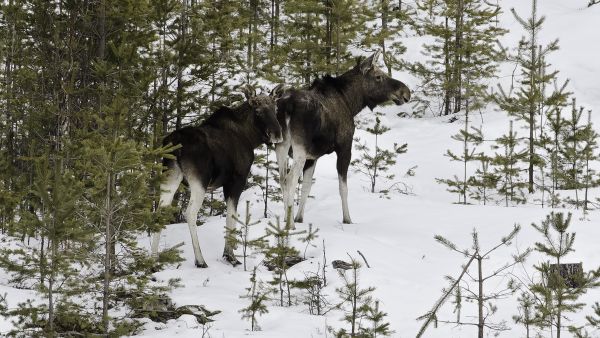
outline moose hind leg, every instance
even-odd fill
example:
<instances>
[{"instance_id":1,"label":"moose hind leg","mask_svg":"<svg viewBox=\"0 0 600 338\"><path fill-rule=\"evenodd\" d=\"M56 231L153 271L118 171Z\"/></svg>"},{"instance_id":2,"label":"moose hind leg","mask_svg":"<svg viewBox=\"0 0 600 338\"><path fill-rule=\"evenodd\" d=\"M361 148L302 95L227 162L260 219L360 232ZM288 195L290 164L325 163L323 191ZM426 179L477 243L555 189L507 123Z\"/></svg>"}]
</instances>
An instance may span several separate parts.
<instances>
[{"instance_id":1,"label":"moose hind leg","mask_svg":"<svg viewBox=\"0 0 600 338\"><path fill-rule=\"evenodd\" d=\"M193 247L195 259L195 264L197 267L204 268L208 267L203 257L200 247L197 234L197 226L196 224L198 213L202 205L205 195L206 190L198 178L190 177L188 181L191 193L190 198L186 212L186 218L188 225Z\"/></svg>"},{"instance_id":2,"label":"moose hind leg","mask_svg":"<svg viewBox=\"0 0 600 338\"><path fill-rule=\"evenodd\" d=\"M183 174L177 163L168 170L166 181L160 185L161 192L159 206L162 207L171 205L174 196L183 178ZM159 244L161 231L160 230L152 234L151 251L152 255L156 257L158 254Z\"/></svg>"},{"instance_id":3,"label":"moose hind leg","mask_svg":"<svg viewBox=\"0 0 600 338\"><path fill-rule=\"evenodd\" d=\"M304 167L304 173L303 171L301 198L297 213L294 221L298 223L303 223L303 216L306 202L309 196L312 184L312 180L316 166L316 160L307 160Z\"/></svg>"},{"instance_id":4,"label":"moose hind leg","mask_svg":"<svg viewBox=\"0 0 600 338\"><path fill-rule=\"evenodd\" d=\"M347 178L348 168L350 163L351 155L351 149L348 151L337 152L337 166L339 185L339 191L342 202L343 219L343 223L349 224L352 223L350 216L348 204L348 197Z\"/></svg>"},{"instance_id":5,"label":"moose hind leg","mask_svg":"<svg viewBox=\"0 0 600 338\"><path fill-rule=\"evenodd\" d=\"M284 187L283 182L288 172L289 157L288 153L290 148L290 143L287 138L282 142L275 145L275 150L280 180L280 185L283 191Z\"/></svg>"}]
</instances>

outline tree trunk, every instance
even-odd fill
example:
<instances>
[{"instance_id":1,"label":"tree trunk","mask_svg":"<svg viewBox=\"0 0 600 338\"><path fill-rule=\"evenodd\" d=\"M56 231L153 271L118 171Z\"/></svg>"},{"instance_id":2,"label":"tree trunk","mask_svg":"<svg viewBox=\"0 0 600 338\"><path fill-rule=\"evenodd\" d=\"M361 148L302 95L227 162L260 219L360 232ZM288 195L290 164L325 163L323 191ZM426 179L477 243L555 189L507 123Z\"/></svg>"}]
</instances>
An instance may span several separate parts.
<instances>
[{"instance_id":1,"label":"tree trunk","mask_svg":"<svg viewBox=\"0 0 600 338\"><path fill-rule=\"evenodd\" d=\"M109 329L109 321L108 312L109 304L111 272L112 268L111 259L113 244L112 220L111 205L112 179L112 175L110 172L107 176L106 188L105 215L105 239L106 237L105 248L104 273L103 294L103 323L104 333L108 335Z\"/></svg>"},{"instance_id":2,"label":"tree trunk","mask_svg":"<svg viewBox=\"0 0 600 338\"><path fill-rule=\"evenodd\" d=\"M483 258L478 254L476 259L478 264L478 338L484 338L484 320L483 311L484 301L483 296L483 283L482 262Z\"/></svg>"},{"instance_id":3,"label":"tree trunk","mask_svg":"<svg viewBox=\"0 0 600 338\"><path fill-rule=\"evenodd\" d=\"M450 115L451 87L451 72L450 59L449 46L450 42L447 33L444 40L444 50L445 84L445 88L443 88L444 92L444 103L443 107L444 111L444 115ZM445 28L447 32L449 28L449 19L447 16L445 19Z\"/></svg>"},{"instance_id":4,"label":"tree trunk","mask_svg":"<svg viewBox=\"0 0 600 338\"><path fill-rule=\"evenodd\" d=\"M382 37L380 43L382 50L383 57L387 67L388 76L392 77L392 69L391 64L387 58L385 39L384 35L385 36L387 32L388 26L388 18L389 4L389 0L381 0L381 17L382 33Z\"/></svg>"},{"instance_id":5,"label":"tree trunk","mask_svg":"<svg viewBox=\"0 0 600 338\"><path fill-rule=\"evenodd\" d=\"M454 58L454 77L452 83L454 94L454 114L460 111L462 107L462 58L463 54L462 47L462 38L463 34L462 30L463 20L464 11L463 0L458 0L458 6L456 11L455 26L455 43L454 50L455 53Z\"/></svg>"}]
</instances>

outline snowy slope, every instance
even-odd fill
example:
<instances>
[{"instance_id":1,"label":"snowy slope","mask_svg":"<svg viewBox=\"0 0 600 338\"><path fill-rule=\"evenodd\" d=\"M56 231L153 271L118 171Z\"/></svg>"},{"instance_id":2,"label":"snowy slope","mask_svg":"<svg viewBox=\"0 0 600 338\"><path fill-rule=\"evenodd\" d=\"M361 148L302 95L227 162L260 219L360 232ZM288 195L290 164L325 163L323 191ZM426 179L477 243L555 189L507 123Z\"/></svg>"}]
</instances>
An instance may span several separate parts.
<instances>
[{"instance_id":1,"label":"snowy slope","mask_svg":"<svg viewBox=\"0 0 600 338\"><path fill-rule=\"evenodd\" d=\"M340 259L347 260L347 253L357 257L356 250L363 252L372 268L362 268L360 282L363 287L376 286L375 297L379 298L396 337L414 337L421 324L414 319L425 313L439 297L441 289L447 285L444 275L457 276L466 259L434 242L433 235L440 234L463 247L469 247L473 228L479 232L482 248L489 248L510 231L516 222L524 227L511 247L499 249L483 267L488 273L507 262L517 250L523 251L542 238L529 226L533 222L539 223L550 210L532 204L516 207L461 205L452 204L456 198L435 182L435 178L448 178L460 173L460 165L451 163L443 155L448 148L460 147L449 138L461 125L447 123L446 118L400 119L395 116L398 107L381 108L386 114L383 122L393 129L381 137L381 143L385 148L394 143L408 143L408 153L400 156L393 170L399 180L411 186L413 195L392 194L390 200L367 192L367 179L353 172L349 177L350 210L354 224L341 224L341 211L334 155L326 156L318 161L312 193L316 198L308 200L304 224L299 224L298 229L305 229L310 222L320 229L317 248L308 248L309 259L293 267L289 275L301 277L305 271L314 271L321 258L321 239L326 241L328 260ZM311 316L304 306L285 308L270 304L269 313L259 318L262 331L250 332L248 322L242 320L238 310L247 304L240 299L249 283L249 274L240 267L233 268L221 261L225 218L213 217L199 229L200 243L209 267L201 270L194 267L187 226L183 224L168 225L160 244L164 248L185 240L184 257L188 259L181 266L155 274L158 279L181 278L183 287L173 291L172 296L177 305L201 304L212 310L221 310L209 331L211 337L327 337L327 326L339 326L341 314L334 311L325 316ZM600 66L599 62L600 5L584 10L586 0L539 0L539 11L547 16L541 42L559 38L561 49L549 59L560 71L563 78L568 77L579 103L593 109L595 126L600 128ZM572 231L577 232L576 251L570 255L569 262L583 262L585 270L600 266L600 212L594 211L584 221L579 212L574 212ZM148 323L142 337L202 337L202 327L189 318L183 317L165 324ZM513 7L524 16L528 15L530 3L524 0L502 0L504 13L501 19L503 26L512 30L503 40L504 46L513 46L523 33L508 10ZM524 332L512 322L511 316L516 314L516 296L497 302L498 311L490 320L494 322L506 321L513 330L501 333L499 337L521 337ZM489 140L506 132L509 119L489 106L489 110L476 119L476 123L484 122L484 133ZM476 335L476 327L442 324L437 328L429 327L425 337L472 337ZM600 290L583 297L588 304L582 312L570 317L575 324L583 324L584 316L591 312L589 304L600 300ZM417 38L406 38L407 57L413 60L420 57L421 41ZM341 285L335 272L329 267L327 293L330 300L335 300L335 288ZM263 214L254 191L245 191L240 206L247 200L253 202L253 215ZM475 304L463 304L462 320L470 320L476 313ZM440 319L451 320L456 317L449 302L440 310ZM502 289L506 284L506 279L495 279L486 284L489 291ZM21 298L14 289L0 286L0 293L9 292L9 300ZM538 256L532 255L524 266L533 273L532 265L538 262ZM282 205L272 203L270 209L271 215L281 215ZM416 83L405 74L396 74L412 88ZM502 67L501 76L505 82L511 71L511 67ZM415 177L405 177L406 170L417 165ZM512 272L518 276L524 276L523 268L517 265ZM259 275L265 281L269 279L269 274L263 266ZM356 135L371 142L365 132L358 131ZM0 333L7 329L8 323L0 321ZM264 228L256 226L255 235L263 234ZM142 238L142 243L149 248L150 238ZM250 260L250 266L260 263L258 257ZM592 195L600 198L600 191L595 190ZM363 117L372 113L364 110Z\"/></svg>"},{"instance_id":2,"label":"snowy slope","mask_svg":"<svg viewBox=\"0 0 600 338\"><path fill-rule=\"evenodd\" d=\"M341 208L338 192L334 156L326 156L318 161L313 192L315 199L309 200L301 230L310 222L320 229L318 242L326 240L328 260L347 259L347 253L357 256L356 250L363 252L372 266L361 270L361 286L377 286L375 296L380 299L382 309L387 312L396 337L410 337L415 335L421 325L414 318L426 312L439 297L441 288L446 286L445 275L458 276L465 259L434 242L434 234L443 235L463 247L469 247L473 228L479 232L482 248L490 247L510 231L515 223L521 224L523 229L511 247L499 249L483 267L487 273L507 262L512 254L526 249L541 239L529 224L541 221L550 210L531 204L524 206L507 208L500 206L454 205L455 197L435 182L435 178L446 178L461 172L460 165L451 164L443 154L447 148L459 147L449 138L460 125L447 123L445 118L401 119L395 117L397 107L386 107L384 122L393 129L381 137L384 148L395 142L410 144L408 153L400 156L399 162L393 169L398 179L411 186L414 195L393 194L389 200L367 192L367 180L354 172L349 178L350 206L354 224L348 225L341 224ZM215 218L199 229L201 243L210 268L202 270L193 268L191 248L187 245L185 254L188 260L180 269L158 273L158 278L181 277L186 287L173 292L174 300L180 304L197 303L222 311L210 331L212 337L325 337L327 325L339 326L340 313L332 312L325 317L309 316L305 307L282 308L274 305L269 307L270 312L259 319L262 332L248 332L249 323L241 320L238 310L245 305L239 298L248 284L249 272L227 266L220 260L224 219ZM541 14L547 15L546 25L541 37L542 43L559 37L561 49L548 60L561 72L562 78L568 77L579 103L593 109L595 126L600 126L600 65L597 61L600 51L597 43L600 30L600 6L584 10L585 1L542 0L539 4ZM571 254L569 262L584 262L584 268L590 269L600 265L600 214L593 211L585 221L580 213L574 212L572 231L577 232L576 252ZM505 46L513 46L523 33L509 11L512 6L525 17L529 14L530 2L521 0L507 0L501 2L505 12L500 21L512 31L502 39ZM509 119L489 106L488 111L475 119L475 123L483 123L485 138L492 139L505 133ZM514 329L502 333L500 337L518 337L523 335L522 329L513 324L511 317L516 314L516 296L498 302L498 312L489 320L495 322L505 321ZM197 336L201 330L181 320L154 331L155 324L149 325L145 336ZM429 328L425 337L474 337L477 328L440 324L439 328ZM303 271L314 271L322 250L318 247L307 250L310 259L292 268L292 275L301 276ZM185 225L170 225L162 245L174 244L189 239ZM589 304L600 299L600 292L596 291L583 297L588 304L583 312L570 317L575 324L582 324L584 316L591 311ZM407 37L408 58L419 59L421 39ZM335 299L334 290L340 284L335 271L329 271L327 292L330 299ZM469 320L477 312L474 304L463 304L462 319ZM501 290L508 280L500 278L489 282L488 291ZM440 319L452 320L455 316L449 303L442 308ZM533 254L524 266L530 275L539 257ZM501 80L505 82L513 69L509 65L502 67ZM395 75L414 87L414 80L404 74ZM406 169L417 166L415 177L405 177ZM525 276L524 268L518 265L512 272L517 276ZM271 204L271 214L281 214L281 205ZM252 192L245 192L241 199L257 200ZM269 280L268 272L263 268L261 274L262 280ZM365 132L357 131L358 136L371 142ZM260 206L254 205L253 214L260 215ZM600 191L594 191L594 196L600 196ZM363 117L372 113L365 111Z\"/></svg>"}]
</instances>

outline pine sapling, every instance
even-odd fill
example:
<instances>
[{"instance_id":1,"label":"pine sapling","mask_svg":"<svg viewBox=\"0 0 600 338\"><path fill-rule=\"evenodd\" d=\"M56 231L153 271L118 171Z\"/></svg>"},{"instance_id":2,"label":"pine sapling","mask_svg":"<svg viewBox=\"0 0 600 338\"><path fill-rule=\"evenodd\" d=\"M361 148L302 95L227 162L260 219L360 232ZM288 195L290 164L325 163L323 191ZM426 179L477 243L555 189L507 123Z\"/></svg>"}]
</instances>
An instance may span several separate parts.
<instances>
[{"instance_id":1,"label":"pine sapling","mask_svg":"<svg viewBox=\"0 0 600 338\"><path fill-rule=\"evenodd\" d=\"M516 225L513 229L507 236L502 238L494 247L485 251L480 247L478 234L475 229L472 234L472 245L471 250L467 249L460 249L453 243L447 239L439 235L434 236L437 241L449 249L466 257L471 257L468 266L472 260L477 264L476 273L470 274L465 270L470 278L471 282L476 284L475 290L471 289L470 283L464 280L461 282L455 280L453 285L457 286L456 291L455 312L457 312L457 321L436 320L445 323L453 323L459 325L474 325L478 327L478 337L483 338L485 329L497 333L509 329L505 322L492 323L490 317L496 313L497 308L493 301L507 297L514 293L515 287L511 278L506 288L490 292L486 291L484 287L486 282L493 278L505 277L509 269L515 265L524 262L531 250L527 250L520 254L513 256L513 260L493 269L491 272L485 275L483 269L483 262L489 258L491 254L500 248L510 245L520 230L520 225ZM477 304L478 322L474 323L461 321L459 312L462 305L462 299Z\"/></svg>"},{"instance_id":2,"label":"pine sapling","mask_svg":"<svg viewBox=\"0 0 600 338\"><path fill-rule=\"evenodd\" d=\"M273 279L268 283L277 288L275 292L278 292L280 297L280 306L292 306L291 289L291 284L288 279L287 272L288 268L302 260L299 255L299 251L290 244L291 237L306 233L303 231L292 231L290 225L290 218L283 227L277 216L275 223L269 222L266 231L273 241L264 248L264 263L273 274ZM287 302L284 301L284 298L287 293Z\"/></svg>"},{"instance_id":3,"label":"pine sapling","mask_svg":"<svg viewBox=\"0 0 600 338\"><path fill-rule=\"evenodd\" d=\"M247 258L250 255L249 250L254 249L263 249L266 243L266 235L253 239L250 238L250 228L260 223L260 221L252 221L250 210L250 201L246 201L246 209L244 221L242 221L236 216L233 217L239 225L240 223L240 228L234 234L228 233L227 238L236 244L234 247L239 243L242 249L242 254L244 271L247 271Z\"/></svg>"},{"instance_id":4,"label":"pine sapling","mask_svg":"<svg viewBox=\"0 0 600 338\"><path fill-rule=\"evenodd\" d=\"M511 120L508 134L504 135L496 140L498 145L493 146L496 149L500 148L504 151L500 153L496 153L493 159L494 172L499 178L497 189L500 195L504 196L505 206L509 207L509 201L516 203L523 203L526 201L523 191L527 186L527 182L520 179L520 174L523 170L517 165L522 161L526 159L528 155L526 151L520 152L516 149L519 143L516 132L513 131L513 123Z\"/></svg>"},{"instance_id":5,"label":"pine sapling","mask_svg":"<svg viewBox=\"0 0 600 338\"><path fill-rule=\"evenodd\" d=\"M268 313L268 309L265 303L269 299L268 292L265 292L262 284L263 283L257 280L257 267L255 266L252 271L250 279L250 286L246 288L247 294L239 297L244 299L248 299L250 302L247 307L238 311L242 314L242 319L248 319L251 324L251 331L256 331L260 330L258 323L258 316Z\"/></svg>"},{"instance_id":6,"label":"pine sapling","mask_svg":"<svg viewBox=\"0 0 600 338\"><path fill-rule=\"evenodd\" d=\"M336 337L365 337L388 336L392 334L389 328L389 323L384 322L385 314L379 310L379 302L373 299L372 294L375 290L374 286L362 289L359 285L359 270L361 266L355 259L351 258L351 264L350 275L347 274L346 270L338 269L339 276L342 278L343 286L335 289L341 301L336 305L336 308L342 310L344 314L344 321L350 326L347 328L342 328L337 330L331 327L328 329Z\"/></svg>"},{"instance_id":7,"label":"pine sapling","mask_svg":"<svg viewBox=\"0 0 600 338\"><path fill-rule=\"evenodd\" d=\"M492 192L497 186L499 178L492 170L492 166L491 165L493 158L482 153L477 155L477 159L481 166L476 170L475 175L470 177L469 184L472 188L470 192L470 197L481 202L485 205L490 201L492 201Z\"/></svg>"},{"instance_id":8,"label":"pine sapling","mask_svg":"<svg viewBox=\"0 0 600 338\"><path fill-rule=\"evenodd\" d=\"M517 300L519 305L518 306L518 315L513 315L513 321L517 324L521 324L525 329L526 334L526 338L531 338L532 331L533 327L538 323L539 319L535 317L533 312L534 304L534 300L530 294L524 291Z\"/></svg>"},{"instance_id":9,"label":"pine sapling","mask_svg":"<svg viewBox=\"0 0 600 338\"><path fill-rule=\"evenodd\" d=\"M319 228L313 229L313 224L309 222L308 230L303 234L306 234L298 239L303 243L307 243L303 253L303 259L306 259L306 253L309 246L315 247L317 246L311 243L320 236L318 236Z\"/></svg>"},{"instance_id":10,"label":"pine sapling","mask_svg":"<svg viewBox=\"0 0 600 338\"><path fill-rule=\"evenodd\" d=\"M383 178L389 180L393 179L394 175L387 173L392 165L396 164L396 157L400 154L407 152L407 143L399 146L395 142L391 150L379 148L379 136L391 129L382 124L378 115L377 117L374 126L366 129L370 134L374 135L375 146L373 151L366 143L362 143L357 139L355 149L359 151L360 157L351 162L355 171L363 174L369 178L370 182L370 192L375 194L378 178Z\"/></svg>"},{"instance_id":11,"label":"pine sapling","mask_svg":"<svg viewBox=\"0 0 600 338\"><path fill-rule=\"evenodd\" d=\"M467 197L470 193L471 189L470 183L474 183L474 179L469 175L468 164L479 159L480 155L476 151L476 147L483 142L483 135L481 129L470 126L469 114L468 116L468 109L464 116L464 126L459 132L451 137L452 139L461 142L462 151L458 154L447 149L445 156L449 157L451 161L461 162L462 166L462 170L461 177L456 175L451 179L436 179L437 183L442 183L448 186L447 191L458 194L458 204L468 204Z\"/></svg>"},{"instance_id":12,"label":"pine sapling","mask_svg":"<svg viewBox=\"0 0 600 338\"><path fill-rule=\"evenodd\" d=\"M589 290L600 286L600 274L596 271L578 273L574 276L562 276L561 271L561 265L568 254L574 250L575 233L567 232L570 225L572 216L570 212L566 217L563 213L556 213L552 212L538 225L533 222L532 226L543 236L544 242L535 242L535 250L547 256L551 260L533 266L541 275L539 282L530 284L530 289L536 299L535 312L540 321L535 324L541 328L548 327L555 330L557 338L561 338L561 333L565 326L563 322L567 313L574 313L580 311L586 303L579 302L579 297Z\"/></svg>"}]
</instances>

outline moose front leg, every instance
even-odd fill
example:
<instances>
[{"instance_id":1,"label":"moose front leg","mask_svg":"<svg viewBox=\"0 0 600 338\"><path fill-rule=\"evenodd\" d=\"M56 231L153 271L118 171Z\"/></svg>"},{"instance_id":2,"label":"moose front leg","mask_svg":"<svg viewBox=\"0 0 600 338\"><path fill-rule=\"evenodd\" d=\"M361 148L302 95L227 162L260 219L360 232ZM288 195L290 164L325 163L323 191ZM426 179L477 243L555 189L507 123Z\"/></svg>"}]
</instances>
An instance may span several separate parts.
<instances>
[{"instance_id":1,"label":"moose front leg","mask_svg":"<svg viewBox=\"0 0 600 338\"><path fill-rule=\"evenodd\" d=\"M293 154L293 163L291 168L285 177L283 185L285 188L283 189L284 211L285 217L284 222L290 222L290 228L295 229L293 214L294 194L300 175L303 171L306 160L306 154L303 148L297 147L292 148Z\"/></svg>"},{"instance_id":2,"label":"moose front leg","mask_svg":"<svg viewBox=\"0 0 600 338\"><path fill-rule=\"evenodd\" d=\"M348 168L350 163L351 157L351 144L344 149L340 151L336 151L337 157L337 166L339 185L339 191L342 202L343 219L343 223L349 224L352 223L350 216L348 204L348 195L347 178Z\"/></svg>"},{"instance_id":3,"label":"moose front leg","mask_svg":"<svg viewBox=\"0 0 600 338\"><path fill-rule=\"evenodd\" d=\"M237 245L236 220L237 216L237 207L246 179L244 178L233 178L224 188L224 193L227 206L226 219L225 244L223 254L223 258L228 262L234 266L241 264L241 263L236 257L234 251Z\"/></svg>"},{"instance_id":4,"label":"moose front leg","mask_svg":"<svg viewBox=\"0 0 600 338\"><path fill-rule=\"evenodd\" d=\"M314 173L316 165L316 160L306 160L303 173L302 180L302 186L300 203L298 209L296 216L294 221L298 223L302 223L303 219L304 211L306 202L309 196L312 184L312 180Z\"/></svg>"}]
</instances>

